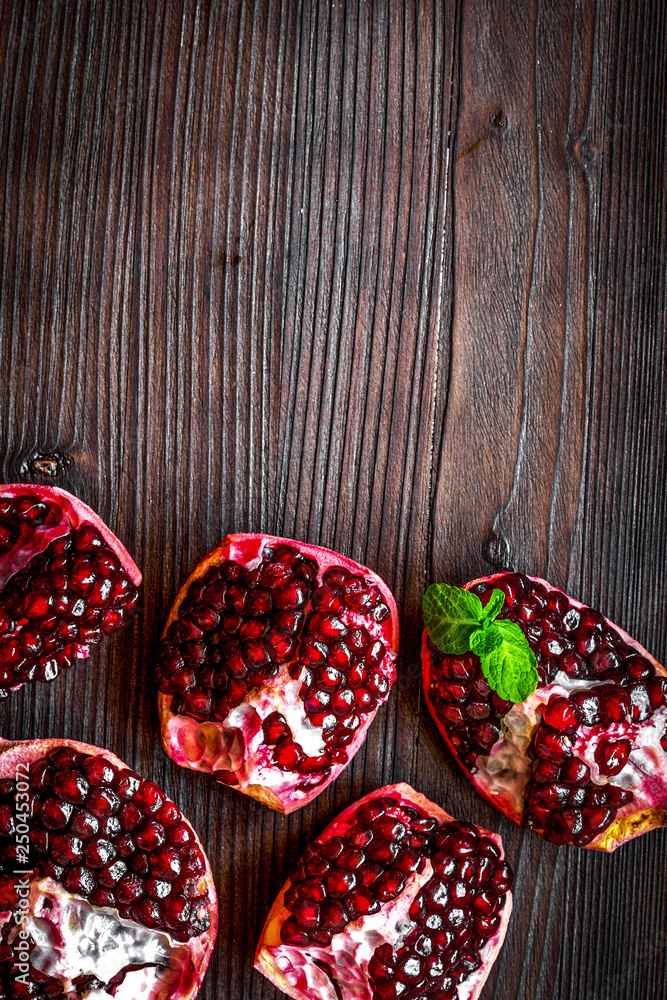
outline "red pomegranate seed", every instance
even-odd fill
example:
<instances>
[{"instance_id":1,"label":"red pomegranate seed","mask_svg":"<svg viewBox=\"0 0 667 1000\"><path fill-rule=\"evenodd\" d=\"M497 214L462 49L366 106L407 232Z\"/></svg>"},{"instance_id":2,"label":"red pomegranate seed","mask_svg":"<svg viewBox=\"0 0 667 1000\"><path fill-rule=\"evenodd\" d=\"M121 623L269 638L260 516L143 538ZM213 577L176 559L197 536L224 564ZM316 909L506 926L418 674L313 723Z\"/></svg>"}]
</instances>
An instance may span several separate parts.
<instances>
[{"instance_id":1,"label":"red pomegranate seed","mask_svg":"<svg viewBox=\"0 0 667 1000\"><path fill-rule=\"evenodd\" d=\"M63 802L54 797L48 797L41 803L41 822L48 828L54 830L64 829L67 825L73 813L73 808L71 804L67 802Z\"/></svg>"},{"instance_id":2,"label":"red pomegranate seed","mask_svg":"<svg viewBox=\"0 0 667 1000\"><path fill-rule=\"evenodd\" d=\"M343 622L334 615L327 613L315 613L310 620L310 631L316 640L320 641L326 644L330 644L346 635L347 629Z\"/></svg>"},{"instance_id":3,"label":"red pomegranate seed","mask_svg":"<svg viewBox=\"0 0 667 1000\"><path fill-rule=\"evenodd\" d=\"M607 645L601 645L591 656L589 661L594 675L603 675L607 673L611 670L618 669L621 664L621 659L618 653L614 648Z\"/></svg>"},{"instance_id":4,"label":"red pomegranate seed","mask_svg":"<svg viewBox=\"0 0 667 1000\"><path fill-rule=\"evenodd\" d=\"M572 753L570 740L567 735L552 732L544 727L539 727L536 733L534 741L534 747L537 755L555 763L562 763Z\"/></svg>"},{"instance_id":5,"label":"red pomegranate seed","mask_svg":"<svg viewBox=\"0 0 667 1000\"><path fill-rule=\"evenodd\" d=\"M351 871L335 871L327 876L326 881L327 893L333 898L341 899L354 889L357 883L357 876Z\"/></svg>"},{"instance_id":6,"label":"red pomegranate seed","mask_svg":"<svg viewBox=\"0 0 667 1000\"><path fill-rule=\"evenodd\" d=\"M307 899L301 898L294 903L293 911L299 926L302 930L311 930L316 929L319 925L321 917L319 904Z\"/></svg>"},{"instance_id":7,"label":"red pomegranate seed","mask_svg":"<svg viewBox=\"0 0 667 1000\"><path fill-rule=\"evenodd\" d=\"M667 678L663 677L657 677L648 682L648 688L651 707L654 711L661 707L667 700Z\"/></svg>"},{"instance_id":8,"label":"red pomegranate seed","mask_svg":"<svg viewBox=\"0 0 667 1000\"><path fill-rule=\"evenodd\" d=\"M105 817L117 812L121 805L121 801L118 795L110 788L94 788L89 794L86 801L88 808L99 818Z\"/></svg>"},{"instance_id":9,"label":"red pomegranate seed","mask_svg":"<svg viewBox=\"0 0 667 1000\"><path fill-rule=\"evenodd\" d=\"M561 765L560 772L563 781L571 785L586 785L590 780L590 769L584 762L577 758L573 757L568 759Z\"/></svg>"},{"instance_id":10,"label":"red pomegranate seed","mask_svg":"<svg viewBox=\"0 0 667 1000\"><path fill-rule=\"evenodd\" d=\"M78 866L68 870L63 879L63 884L65 888L72 892L85 897L89 895L96 887L94 876L88 869L83 866Z\"/></svg>"},{"instance_id":11,"label":"red pomegranate seed","mask_svg":"<svg viewBox=\"0 0 667 1000\"><path fill-rule=\"evenodd\" d=\"M630 713L632 721L638 723L646 721L650 716L652 711L648 691L645 684L638 683L633 685L629 688L630 706Z\"/></svg>"},{"instance_id":12,"label":"red pomegranate seed","mask_svg":"<svg viewBox=\"0 0 667 1000\"><path fill-rule=\"evenodd\" d=\"M304 756L300 747L292 741L282 743L274 752L274 759L278 767L288 770L293 770L296 766L302 762Z\"/></svg>"},{"instance_id":13,"label":"red pomegranate seed","mask_svg":"<svg viewBox=\"0 0 667 1000\"><path fill-rule=\"evenodd\" d=\"M594 753L595 759L602 774L610 776L618 774L625 766L627 762L632 748L629 740L619 740L616 743L601 737L596 747Z\"/></svg>"},{"instance_id":14,"label":"red pomegranate seed","mask_svg":"<svg viewBox=\"0 0 667 1000\"><path fill-rule=\"evenodd\" d=\"M561 764L546 760L539 759L536 763L534 769L534 777L536 782L549 782L558 780L561 773Z\"/></svg>"},{"instance_id":15,"label":"red pomegranate seed","mask_svg":"<svg viewBox=\"0 0 667 1000\"><path fill-rule=\"evenodd\" d=\"M581 691L572 693L571 701L582 724L588 726L596 725L601 721L600 708L600 700L598 694L594 691Z\"/></svg>"},{"instance_id":16,"label":"red pomegranate seed","mask_svg":"<svg viewBox=\"0 0 667 1000\"><path fill-rule=\"evenodd\" d=\"M111 785L117 772L115 768L102 757L87 757L82 766L84 772L90 784L96 786Z\"/></svg>"},{"instance_id":17,"label":"red pomegranate seed","mask_svg":"<svg viewBox=\"0 0 667 1000\"><path fill-rule=\"evenodd\" d=\"M182 868L181 861L177 850L173 847L165 845L156 849L152 850L148 860L151 873L156 877L170 881L177 877L180 873Z\"/></svg>"},{"instance_id":18,"label":"red pomegranate seed","mask_svg":"<svg viewBox=\"0 0 667 1000\"><path fill-rule=\"evenodd\" d=\"M624 668L628 675L634 680L645 680L653 676L654 669L650 662L645 657L638 655L633 655L626 658L624 664Z\"/></svg>"},{"instance_id":19,"label":"red pomegranate seed","mask_svg":"<svg viewBox=\"0 0 667 1000\"><path fill-rule=\"evenodd\" d=\"M559 667L570 677L574 679L584 679L590 676L590 672L583 657L576 652L568 651L558 661Z\"/></svg>"},{"instance_id":20,"label":"red pomegranate seed","mask_svg":"<svg viewBox=\"0 0 667 1000\"><path fill-rule=\"evenodd\" d=\"M620 688L612 687L614 688L602 688L600 692L600 712L602 723L607 726L615 722L624 722L629 715L630 711L630 705L628 693Z\"/></svg>"},{"instance_id":21,"label":"red pomegranate seed","mask_svg":"<svg viewBox=\"0 0 667 1000\"><path fill-rule=\"evenodd\" d=\"M84 852L86 863L91 869L102 868L108 865L117 855L117 849L112 842L102 837L94 837L85 844Z\"/></svg>"},{"instance_id":22,"label":"red pomegranate seed","mask_svg":"<svg viewBox=\"0 0 667 1000\"><path fill-rule=\"evenodd\" d=\"M80 838L67 834L56 834L51 841L51 855L56 864L67 865L78 862L81 859L83 851L83 843Z\"/></svg>"},{"instance_id":23,"label":"red pomegranate seed","mask_svg":"<svg viewBox=\"0 0 667 1000\"><path fill-rule=\"evenodd\" d=\"M133 798L134 804L136 805L146 813L152 814L158 811L164 803L164 796L160 789L152 782L143 780Z\"/></svg>"}]
</instances>

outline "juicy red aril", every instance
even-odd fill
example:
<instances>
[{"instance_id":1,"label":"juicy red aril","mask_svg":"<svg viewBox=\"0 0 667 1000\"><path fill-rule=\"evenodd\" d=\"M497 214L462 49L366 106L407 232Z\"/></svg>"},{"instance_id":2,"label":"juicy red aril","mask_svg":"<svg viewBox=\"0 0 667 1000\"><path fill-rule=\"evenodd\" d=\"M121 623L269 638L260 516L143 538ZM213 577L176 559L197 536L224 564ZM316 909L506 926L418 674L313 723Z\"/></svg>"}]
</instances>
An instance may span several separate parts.
<instances>
[{"instance_id":1,"label":"juicy red aril","mask_svg":"<svg viewBox=\"0 0 667 1000\"><path fill-rule=\"evenodd\" d=\"M133 834L135 842L140 849L147 851L151 851L163 844L165 839L165 831L161 824L155 820L148 820L136 829Z\"/></svg>"},{"instance_id":2,"label":"juicy red aril","mask_svg":"<svg viewBox=\"0 0 667 1000\"><path fill-rule=\"evenodd\" d=\"M51 856L58 864L65 865L76 862L81 858L83 850L83 844L81 839L70 834L57 834L51 839L50 852Z\"/></svg>"},{"instance_id":3,"label":"juicy red aril","mask_svg":"<svg viewBox=\"0 0 667 1000\"><path fill-rule=\"evenodd\" d=\"M285 740L290 735L290 731L285 719L280 713L275 712L268 716L263 723L263 729L265 741L269 745L275 745Z\"/></svg>"},{"instance_id":4,"label":"juicy red aril","mask_svg":"<svg viewBox=\"0 0 667 1000\"><path fill-rule=\"evenodd\" d=\"M106 817L118 811L121 805L121 801L118 795L110 788L95 788L88 794L86 802L88 808L99 818Z\"/></svg>"},{"instance_id":5,"label":"juicy red aril","mask_svg":"<svg viewBox=\"0 0 667 1000\"><path fill-rule=\"evenodd\" d=\"M56 797L49 796L42 802L41 809L41 821L46 828L56 830L64 829L67 825L73 813L73 808L70 803L62 801Z\"/></svg>"},{"instance_id":6,"label":"juicy red aril","mask_svg":"<svg viewBox=\"0 0 667 1000\"><path fill-rule=\"evenodd\" d=\"M641 722L645 721L650 717L652 709L647 688L644 684L639 683L630 687L629 691L630 703L630 715L633 722Z\"/></svg>"},{"instance_id":7,"label":"juicy red aril","mask_svg":"<svg viewBox=\"0 0 667 1000\"><path fill-rule=\"evenodd\" d=\"M559 667L570 677L576 679L583 679L589 677L590 673L589 669L584 658L577 653L571 651L564 654L558 661Z\"/></svg>"},{"instance_id":8,"label":"juicy red aril","mask_svg":"<svg viewBox=\"0 0 667 1000\"><path fill-rule=\"evenodd\" d=\"M347 634L347 629L343 622L333 614L320 612L313 615L310 621L310 631L316 639L328 645L343 637Z\"/></svg>"},{"instance_id":9,"label":"juicy red aril","mask_svg":"<svg viewBox=\"0 0 667 1000\"><path fill-rule=\"evenodd\" d=\"M151 814L157 812L164 803L164 796L160 789L152 782L143 780L134 796L133 801L135 805L146 813Z\"/></svg>"},{"instance_id":10,"label":"juicy red aril","mask_svg":"<svg viewBox=\"0 0 667 1000\"><path fill-rule=\"evenodd\" d=\"M170 881L177 877L181 871L181 860L177 849L172 846L164 846L151 851L148 860L150 870L153 875L166 880Z\"/></svg>"},{"instance_id":11,"label":"juicy red aril","mask_svg":"<svg viewBox=\"0 0 667 1000\"><path fill-rule=\"evenodd\" d=\"M572 751L570 741L567 736L555 733L543 727L539 727L535 736L533 745L537 755L545 759L553 762L560 763L570 756Z\"/></svg>"},{"instance_id":12,"label":"juicy red aril","mask_svg":"<svg viewBox=\"0 0 667 1000\"><path fill-rule=\"evenodd\" d=\"M621 665L622 661L618 653L613 647L603 645L590 655L590 665L594 675L603 675L607 673L611 670L618 669Z\"/></svg>"},{"instance_id":13,"label":"juicy red aril","mask_svg":"<svg viewBox=\"0 0 667 1000\"><path fill-rule=\"evenodd\" d=\"M578 715L572 703L566 698L558 696L553 696L543 710L543 720L552 728L564 733L573 733L578 728L579 722Z\"/></svg>"},{"instance_id":14,"label":"juicy red aril","mask_svg":"<svg viewBox=\"0 0 667 1000\"><path fill-rule=\"evenodd\" d=\"M646 658L636 655L632 655L625 658L624 668L633 680L645 680L653 676L654 672L654 668Z\"/></svg>"},{"instance_id":15,"label":"juicy red aril","mask_svg":"<svg viewBox=\"0 0 667 1000\"><path fill-rule=\"evenodd\" d=\"M611 776L619 773L623 768L627 762L631 751L631 744L629 740L622 740L615 742L601 738L596 746L594 756L600 770L602 774Z\"/></svg>"},{"instance_id":16,"label":"juicy red aril","mask_svg":"<svg viewBox=\"0 0 667 1000\"><path fill-rule=\"evenodd\" d=\"M575 692L571 697L571 701L582 724L588 726L592 726L597 724L601 721L600 708L600 700L598 694L594 691L585 691L583 692Z\"/></svg>"},{"instance_id":17,"label":"juicy red aril","mask_svg":"<svg viewBox=\"0 0 667 1000\"><path fill-rule=\"evenodd\" d=\"M90 784L96 786L111 785L117 772L116 769L101 757L89 757L82 763L82 768Z\"/></svg>"},{"instance_id":18,"label":"juicy red aril","mask_svg":"<svg viewBox=\"0 0 667 1000\"><path fill-rule=\"evenodd\" d=\"M616 722L623 722L629 716L630 708L630 704L628 694L625 690L618 688L603 688L600 692L600 710L601 720L604 725L609 725Z\"/></svg>"},{"instance_id":19,"label":"juicy red aril","mask_svg":"<svg viewBox=\"0 0 667 1000\"><path fill-rule=\"evenodd\" d=\"M274 759L278 767L288 770L292 770L302 761L304 756L302 751L298 745L292 742L284 742L274 752Z\"/></svg>"},{"instance_id":20,"label":"juicy red aril","mask_svg":"<svg viewBox=\"0 0 667 1000\"><path fill-rule=\"evenodd\" d=\"M560 772L561 777L568 785L575 786L587 784L590 779L590 769L584 762L577 758L570 758L561 765Z\"/></svg>"},{"instance_id":21,"label":"juicy red aril","mask_svg":"<svg viewBox=\"0 0 667 1000\"><path fill-rule=\"evenodd\" d=\"M357 882L357 877L352 871L336 871L327 877L326 884L328 895L334 898L342 898L356 886Z\"/></svg>"},{"instance_id":22,"label":"juicy red aril","mask_svg":"<svg viewBox=\"0 0 667 1000\"><path fill-rule=\"evenodd\" d=\"M88 896L95 888L96 884L93 874L83 866L79 866L74 868L69 869L63 880L64 887L74 893L84 896Z\"/></svg>"},{"instance_id":23,"label":"juicy red aril","mask_svg":"<svg viewBox=\"0 0 667 1000\"><path fill-rule=\"evenodd\" d=\"M102 837L96 837L86 843L85 848L85 856L87 865L92 868L102 868L116 857L118 850L112 842Z\"/></svg>"},{"instance_id":24,"label":"juicy red aril","mask_svg":"<svg viewBox=\"0 0 667 1000\"><path fill-rule=\"evenodd\" d=\"M653 679L648 683L649 696L652 709L655 710L664 705L667 700L667 679L663 677Z\"/></svg>"},{"instance_id":25,"label":"juicy red aril","mask_svg":"<svg viewBox=\"0 0 667 1000\"><path fill-rule=\"evenodd\" d=\"M79 771L72 767L66 767L54 774L53 783L53 790L60 798L75 805L80 804L85 801L89 791L89 783Z\"/></svg>"},{"instance_id":26,"label":"juicy red aril","mask_svg":"<svg viewBox=\"0 0 667 1000\"><path fill-rule=\"evenodd\" d=\"M383 902L393 899L402 891L407 879L407 874L399 870L391 869L389 871L385 871L373 880L372 887L378 899Z\"/></svg>"}]
</instances>

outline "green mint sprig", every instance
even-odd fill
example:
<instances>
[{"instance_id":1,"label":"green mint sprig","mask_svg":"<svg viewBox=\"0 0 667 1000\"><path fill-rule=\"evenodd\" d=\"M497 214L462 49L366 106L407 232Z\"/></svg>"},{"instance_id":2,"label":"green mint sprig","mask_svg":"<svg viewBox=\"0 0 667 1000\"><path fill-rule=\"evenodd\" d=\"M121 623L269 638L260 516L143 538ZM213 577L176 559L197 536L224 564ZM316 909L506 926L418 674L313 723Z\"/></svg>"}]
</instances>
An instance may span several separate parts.
<instances>
[{"instance_id":1,"label":"green mint sprig","mask_svg":"<svg viewBox=\"0 0 667 1000\"><path fill-rule=\"evenodd\" d=\"M479 657L483 673L487 681L503 700L519 703L524 702L535 690L538 684L537 661L528 641L518 625L508 620L496 620L505 602L505 594L496 588L484 608L477 594L445 584L433 584L427 590L423 599L423 616L426 629L433 644L446 655L460 656L472 652Z\"/></svg>"}]
</instances>

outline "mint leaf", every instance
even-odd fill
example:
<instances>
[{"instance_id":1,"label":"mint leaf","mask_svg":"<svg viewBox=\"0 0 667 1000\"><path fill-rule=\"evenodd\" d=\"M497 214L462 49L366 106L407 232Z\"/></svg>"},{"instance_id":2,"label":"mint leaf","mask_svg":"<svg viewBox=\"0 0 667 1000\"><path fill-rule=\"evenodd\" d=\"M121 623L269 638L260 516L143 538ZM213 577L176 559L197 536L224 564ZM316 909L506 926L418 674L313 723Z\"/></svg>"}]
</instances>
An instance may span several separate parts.
<instances>
[{"instance_id":1,"label":"mint leaf","mask_svg":"<svg viewBox=\"0 0 667 1000\"><path fill-rule=\"evenodd\" d=\"M518 703L525 701L535 690L538 683L537 660L521 628L515 622L497 618L505 603L505 596L501 590L495 588L484 608L478 596L469 591L444 584L436 584L428 588L423 599L423 616L428 635L435 646L446 655L461 656L471 652L479 657L483 673L487 681L503 700Z\"/></svg>"},{"instance_id":2,"label":"mint leaf","mask_svg":"<svg viewBox=\"0 0 667 1000\"><path fill-rule=\"evenodd\" d=\"M423 599L422 609L425 627L431 640L440 651L448 655L464 655L470 651L470 642L472 634L480 628L483 610L479 597L471 592L444 584L433 584L427 590Z\"/></svg>"},{"instance_id":3,"label":"mint leaf","mask_svg":"<svg viewBox=\"0 0 667 1000\"><path fill-rule=\"evenodd\" d=\"M482 614L483 620L491 621L496 618L502 609L505 602L505 594L500 589L494 589L489 600L482 610Z\"/></svg>"},{"instance_id":4,"label":"mint leaf","mask_svg":"<svg viewBox=\"0 0 667 1000\"><path fill-rule=\"evenodd\" d=\"M479 653L483 673L488 682L503 700L519 703L524 701L534 692L538 683L537 664L535 656L519 626L513 622L504 620L494 622L481 632L485 640L476 640L476 644L483 651Z\"/></svg>"},{"instance_id":5,"label":"mint leaf","mask_svg":"<svg viewBox=\"0 0 667 1000\"><path fill-rule=\"evenodd\" d=\"M470 641L470 650L476 655L481 658L487 656L503 642L502 632L495 627L494 623L487 620L484 622L482 627L472 634Z\"/></svg>"}]
</instances>

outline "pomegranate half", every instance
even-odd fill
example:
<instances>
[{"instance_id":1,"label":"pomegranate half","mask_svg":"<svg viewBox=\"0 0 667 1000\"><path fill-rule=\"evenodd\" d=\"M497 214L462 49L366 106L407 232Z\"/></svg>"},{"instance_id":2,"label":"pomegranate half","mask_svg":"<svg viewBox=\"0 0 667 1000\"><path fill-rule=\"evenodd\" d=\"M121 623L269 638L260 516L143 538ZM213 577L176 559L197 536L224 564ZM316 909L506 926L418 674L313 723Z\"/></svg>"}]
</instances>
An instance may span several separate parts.
<instances>
[{"instance_id":1,"label":"pomegranate half","mask_svg":"<svg viewBox=\"0 0 667 1000\"><path fill-rule=\"evenodd\" d=\"M368 726L394 683L398 640L398 619L394 597L377 574L342 555L320 547L262 534L231 534L199 564L176 597L162 636L156 673L163 744L168 754L180 765L202 771L286 814L305 805L333 781L363 743Z\"/></svg>"},{"instance_id":2,"label":"pomegranate half","mask_svg":"<svg viewBox=\"0 0 667 1000\"><path fill-rule=\"evenodd\" d=\"M423 680L426 701L445 742L480 793L508 817L556 843L595 848L610 852L626 841L653 828L667 825L667 671L638 643L599 613L540 579L512 573L501 573L465 584L485 605L495 588L505 593L505 603L499 616L518 623L537 657L539 682L537 690L521 705L503 701L486 684L477 656L445 656L435 648L424 631L422 648Z\"/></svg>"},{"instance_id":3,"label":"pomegranate half","mask_svg":"<svg viewBox=\"0 0 667 1000\"><path fill-rule=\"evenodd\" d=\"M117 629L134 614L138 603L141 574L126 550L100 518L85 504L62 489L26 484L0 485L0 699L30 681L51 681L63 670L89 655L89 646Z\"/></svg>"},{"instance_id":4,"label":"pomegranate half","mask_svg":"<svg viewBox=\"0 0 667 1000\"><path fill-rule=\"evenodd\" d=\"M210 867L194 829L154 783L143 779L108 750L71 740L46 739L0 744L0 996L36 1000L78 998L128 1000L189 1000L196 995L207 967L217 929L217 901Z\"/></svg>"},{"instance_id":5,"label":"pomegranate half","mask_svg":"<svg viewBox=\"0 0 667 1000\"><path fill-rule=\"evenodd\" d=\"M255 967L294 1000L476 1000L504 940L510 914L513 874L504 859L500 837L471 824L460 823L405 783L376 790L345 809L308 848L278 896L268 916L256 954Z\"/></svg>"}]
</instances>

